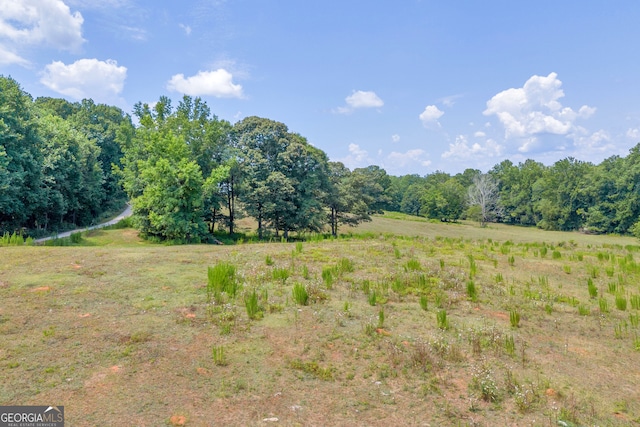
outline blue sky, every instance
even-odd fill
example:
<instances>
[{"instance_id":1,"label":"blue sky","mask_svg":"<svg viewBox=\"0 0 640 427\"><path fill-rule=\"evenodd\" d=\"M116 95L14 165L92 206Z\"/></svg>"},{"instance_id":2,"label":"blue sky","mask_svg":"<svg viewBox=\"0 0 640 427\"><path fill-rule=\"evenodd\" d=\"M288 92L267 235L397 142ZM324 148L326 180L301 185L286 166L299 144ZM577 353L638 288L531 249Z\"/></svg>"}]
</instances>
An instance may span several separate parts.
<instances>
[{"instance_id":1,"label":"blue sky","mask_svg":"<svg viewBox=\"0 0 640 427\"><path fill-rule=\"evenodd\" d=\"M128 113L137 101L152 103L165 94L177 103L184 93L204 98L217 116L233 123L247 116L256 115L280 121L350 168L377 164L396 176L411 173L425 175L439 169L453 174L472 167L485 171L506 158L516 163L530 158L549 164L569 156L596 163L612 155L625 155L640 139L640 1L524 1L330 0L195 0L191 1L109 0L0 0L0 74L13 76L31 95L62 97L74 101L87 97L123 108Z\"/></svg>"}]
</instances>

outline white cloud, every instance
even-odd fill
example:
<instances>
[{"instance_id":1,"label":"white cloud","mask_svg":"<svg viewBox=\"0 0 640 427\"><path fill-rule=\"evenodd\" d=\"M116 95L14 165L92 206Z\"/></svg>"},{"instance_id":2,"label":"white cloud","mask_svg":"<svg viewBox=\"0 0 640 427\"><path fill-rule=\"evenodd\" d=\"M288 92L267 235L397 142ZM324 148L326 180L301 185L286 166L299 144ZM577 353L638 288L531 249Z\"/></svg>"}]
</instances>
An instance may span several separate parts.
<instances>
[{"instance_id":1,"label":"white cloud","mask_svg":"<svg viewBox=\"0 0 640 427\"><path fill-rule=\"evenodd\" d=\"M339 107L334 111L341 114L347 114L352 112L357 109L364 108L378 108L383 106L384 104L383 100L373 91L363 91L359 90L353 92L351 95L345 98L346 106L342 107Z\"/></svg>"},{"instance_id":2,"label":"white cloud","mask_svg":"<svg viewBox=\"0 0 640 427\"><path fill-rule=\"evenodd\" d=\"M479 157L492 158L501 156L504 148L492 139L487 139L484 144L477 143L469 144L468 138L463 135L459 135L453 144L449 144L449 150L442 154L442 158L450 158L460 160L476 159Z\"/></svg>"},{"instance_id":3,"label":"white cloud","mask_svg":"<svg viewBox=\"0 0 640 427\"><path fill-rule=\"evenodd\" d=\"M480 138L484 138L486 135L486 133L482 131L477 131L474 133L474 137Z\"/></svg>"},{"instance_id":4,"label":"white cloud","mask_svg":"<svg viewBox=\"0 0 640 427\"><path fill-rule=\"evenodd\" d=\"M82 25L84 20L80 12L72 13L67 5L61 0L0 0L0 39L6 40L14 51L29 45L46 45L62 50L77 52L85 41L82 35ZM20 57L14 53L13 59L20 63ZM4 59L11 59L11 55L4 55Z\"/></svg>"},{"instance_id":5,"label":"white cloud","mask_svg":"<svg viewBox=\"0 0 640 427\"><path fill-rule=\"evenodd\" d=\"M193 29L189 26L181 23L180 22L179 27L182 28L187 36L191 34L192 30Z\"/></svg>"},{"instance_id":6,"label":"white cloud","mask_svg":"<svg viewBox=\"0 0 640 427\"><path fill-rule=\"evenodd\" d=\"M169 90L193 96L202 96L206 95L221 98L243 98L243 90L241 85L233 83L233 75L222 67L214 71L200 71L194 76L185 78L184 74L178 74L173 76L166 85Z\"/></svg>"},{"instance_id":7,"label":"white cloud","mask_svg":"<svg viewBox=\"0 0 640 427\"><path fill-rule=\"evenodd\" d=\"M27 66L31 63L17 54L9 50L0 44L0 65L4 65L17 64L23 66Z\"/></svg>"},{"instance_id":8,"label":"white cloud","mask_svg":"<svg viewBox=\"0 0 640 427\"><path fill-rule=\"evenodd\" d=\"M438 119L444 115L444 112L438 109L438 107L434 105L430 105L424 108L426 109L419 115L419 118L422 122L424 126L428 127L435 124L435 125L439 126Z\"/></svg>"},{"instance_id":9,"label":"white cloud","mask_svg":"<svg viewBox=\"0 0 640 427\"><path fill-rule=\"evenodd\" d=\"M584 105L577 112L570 108L562 106L558 99L564 97L562 83L557 77L557 73L550 73L547 77L534 75L520 88L511 88L497 94L487 102L487 108L482 114L487 115L496 115L504 127L506 138L530 138L540 134L568 135L575 130L574 121L580 118L588 118L595 112L595 108Z\"/></svg>"},{"instance_id":10,"label":"white cloud","mask_svg":"<svg viewBox=\"0 0 640 427\"><path fill-rule=\"evenodd\" d=\"M401 152L391 152L386 158L385 163L385 167L387 167L391 170L400 170L398 171L406 170L407 166L416 165L416 164L423 167L427 167L431 165L431 161L425 158L427 152L421 149L412 149L403 153Z\"/></svg>"},{"instance_id":11,"label":"white cloud","mask_svg":"<svg viewBox=\"0 0 640 427\"><path fill-rule=\"evenodd\" d=\"M456 103L458 99L462 98L464 96L461 94L455 94L457 95L453 95L442 98L438 101L442 103L445 106L450 108Z\"/></svg>"},{"instance_id":12,"label":"white cloud","mask_svg":"<svg viewBox=\"0 0 640 427\"><path fill-rule=\"evenodd\" d=\"M400 135L396 134L395 134L391 136L392 141L395 143L399 142L401 138L400 139Z\"/></svg>"},{"instance_id":13,"label":"white cloud","mask_svg":"<svg viewBox=\"0 0 640 427\"><path fill-rule=\"evenodd\" d=\"M337 160L345 164L348 168L352 169L369 165L372 161L367 151L361 148L358 144L350 143L348 147L349 154L345 157Z\"/></svg>"},{"instance_id":14,"label":"white cloud","mask_svg":"<svg viewBox=\"0 0 640 427\"><path fill-rule=\"evenodd\" d=\"M47 87L59 93L76 99L91 98L99 102L113 101L117 95L122 92L127 73L127 67L119 66L115 60L100 61L96 59L82 59L68 65L58 61L53 62L45 67L40 80Z\"/></svg>"},{"instance_id":15,"label":"white cloud","mask_svg":"<svg viewBox=\"0 0 640 427\"><path fill-rule=\"evenodd\" d=\"M636 140L640 139L640 129L636 128L631 128L627 130L626 135L627 137L631 139Z\"/></svg>"}]
</instances>

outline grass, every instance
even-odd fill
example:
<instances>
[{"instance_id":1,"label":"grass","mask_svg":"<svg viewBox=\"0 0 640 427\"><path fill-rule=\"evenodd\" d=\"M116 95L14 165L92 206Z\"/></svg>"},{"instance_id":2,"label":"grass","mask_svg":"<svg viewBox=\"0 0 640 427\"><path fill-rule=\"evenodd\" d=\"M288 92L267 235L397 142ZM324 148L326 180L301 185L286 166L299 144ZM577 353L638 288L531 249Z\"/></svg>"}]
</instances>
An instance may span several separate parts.
<instances>
[{"instance_id":1,"label":"grass","mask_svg":"<svg viewBox=\"0 0 640 427\"><path fill-rule=\"evenodd\" d=\"M175 413L185 417L189 425L257 425L267 418L278 418L282 425L460 425L559 425L558 420L577 425L628 426L640 421L640 393L634 380L640 376L639 284L637 241L622 237L556 233L490 224L484 230L471 223L438 223L383 217L366 224L349 238L308 240L299 249L296 243L166 246L141 241L130 228L83 233L80 245L57 247L20 245L3 247L0 259L0 331L3 345L0 349L0 404L28 405L54 401L67 407L69 425L143 425L165 425ZM307 305L298 303L295 287L307 292ZM272 276L276 267L288 271L287 279ZM617 309L616 295L628 301L625 310ZM331 270L332 285L325 283L324 268ZM519 314L518 328L511 325L511 312ZM616 264L612 278L606 268ZM613 281L615 294L606 292ZM602 273L593 277L593 265ZM510 268L508 256L517 258Z\"/></svg>"}]
</instances>

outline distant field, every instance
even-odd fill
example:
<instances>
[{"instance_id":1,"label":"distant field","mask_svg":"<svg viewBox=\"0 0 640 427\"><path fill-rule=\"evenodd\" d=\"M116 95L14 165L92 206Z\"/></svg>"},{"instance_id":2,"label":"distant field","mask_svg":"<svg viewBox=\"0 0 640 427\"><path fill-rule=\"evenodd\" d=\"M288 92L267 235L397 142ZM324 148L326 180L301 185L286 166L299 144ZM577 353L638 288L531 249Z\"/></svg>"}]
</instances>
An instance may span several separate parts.
<instances>
[{"instance_id":1,"label":"distant field","mask_svg":"<svg viewBox=\"0 0 640 427\"><path fill-rule=\"evenodd\" d=\"M361 234L346 239L225 246L163 246L142 242L132 229L94 231L84 236L84 247L0 247L0 376L0 405L64 405L69 426L122 425L150 426L279 425L584 426L627 426L640 424L640 250L636 238L545 232L536 229L491 225L435 223L388 213L350 231ZM207 267L218 266L208 282Z\"/></svg>"}]
</instances>

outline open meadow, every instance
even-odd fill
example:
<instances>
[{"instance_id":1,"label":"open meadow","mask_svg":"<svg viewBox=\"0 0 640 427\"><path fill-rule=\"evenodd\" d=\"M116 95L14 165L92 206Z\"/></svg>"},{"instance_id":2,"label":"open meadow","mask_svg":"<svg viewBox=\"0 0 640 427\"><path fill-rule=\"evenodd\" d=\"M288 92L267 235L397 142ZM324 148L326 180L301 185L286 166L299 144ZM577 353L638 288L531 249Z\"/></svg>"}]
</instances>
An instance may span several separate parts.
<instances>
[{"instance_id":1,"label":"open meadow","mask_svg":"<svg viewBox=\"0 0 640 427\"><path fill-rule=\"evenodd\" d=\"M435 223L389 213L350 231L354 234L336 240L310 235L305 242L167 246L143 242L132 229L96 230L84 233L80 247L16 246L0 247L0 405L64 405L68 426L218 426L227 425L618 426L640 425L640 246L636 238L541 231L493 224L483 229L472 223Z\"/></svg>"}]
</instances>

